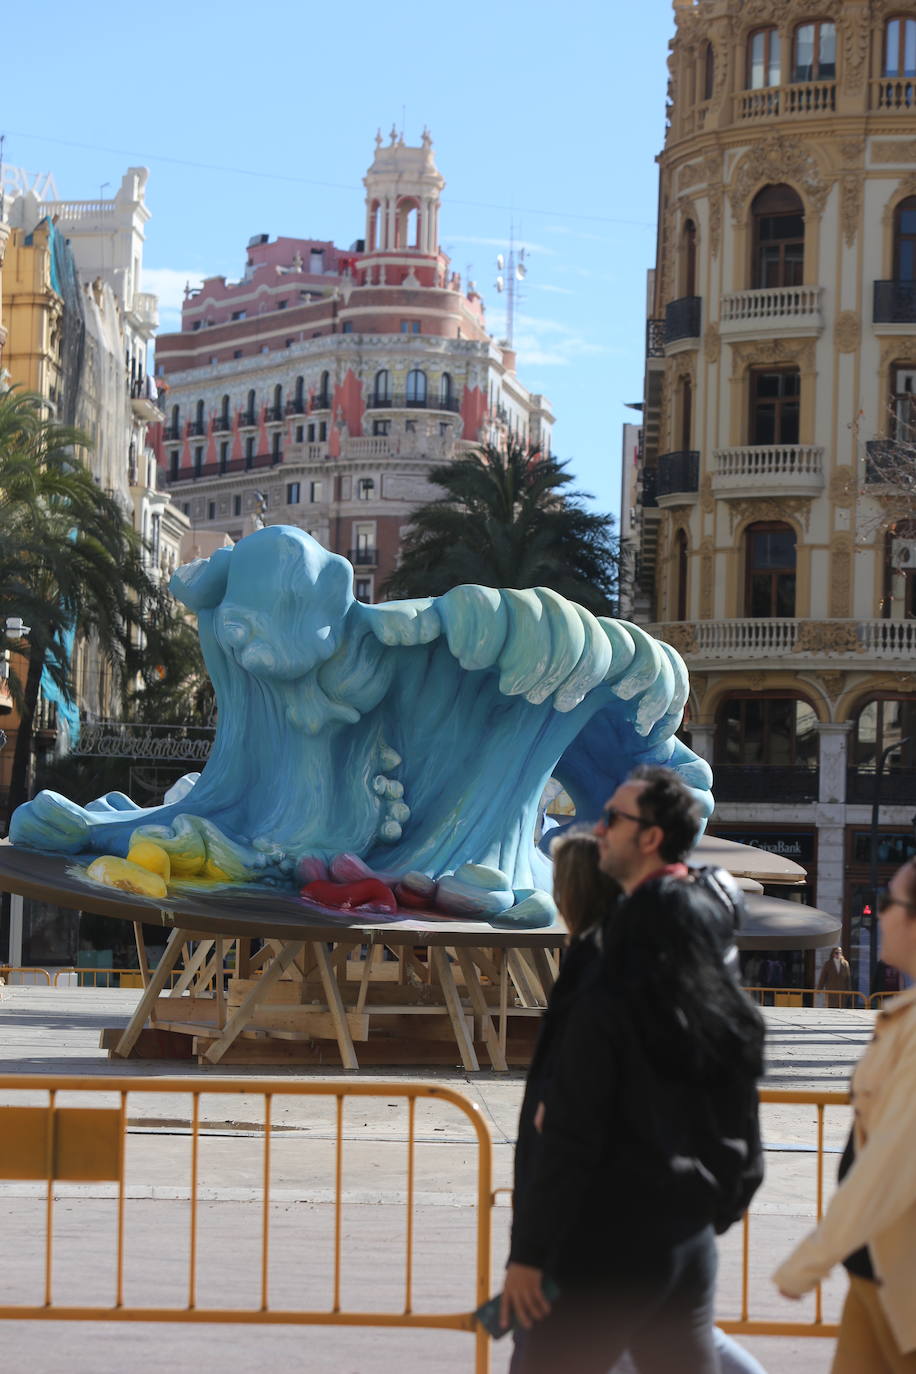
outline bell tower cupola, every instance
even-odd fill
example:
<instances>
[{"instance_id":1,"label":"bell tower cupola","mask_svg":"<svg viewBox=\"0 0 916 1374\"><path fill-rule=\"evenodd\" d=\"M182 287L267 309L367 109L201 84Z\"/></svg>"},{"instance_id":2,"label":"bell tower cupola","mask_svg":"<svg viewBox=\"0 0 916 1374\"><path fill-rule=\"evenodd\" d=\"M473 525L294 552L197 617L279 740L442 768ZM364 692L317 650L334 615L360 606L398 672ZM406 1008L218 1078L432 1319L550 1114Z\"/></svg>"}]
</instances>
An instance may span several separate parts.
<instances>
[{"instance_id":1,"label":"bell tower cupola","mask_svg":"<svg viewBox=\"0 0 916 1374\"><path fill-rule=\"evenodd\" d=\"M420 147L408 147L396 129L392 127L389 144L385 145L381 133L377 134L374 160L365 177L367 217L365 239L367 254L384 253L413 254L437 258L439 249L438 232L439 198L445 183L435 164L432 141L428 130L424 129Z\"/></svg>"}]
</instances>

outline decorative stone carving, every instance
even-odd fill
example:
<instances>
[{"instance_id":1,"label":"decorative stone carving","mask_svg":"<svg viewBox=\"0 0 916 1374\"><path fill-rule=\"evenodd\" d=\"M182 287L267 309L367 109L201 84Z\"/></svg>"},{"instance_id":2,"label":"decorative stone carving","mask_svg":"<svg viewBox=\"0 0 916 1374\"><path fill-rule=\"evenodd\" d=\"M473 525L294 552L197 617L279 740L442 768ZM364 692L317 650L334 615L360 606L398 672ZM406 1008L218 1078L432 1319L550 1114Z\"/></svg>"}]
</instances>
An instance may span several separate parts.
<instances>
[{"instance_id":1,"label":"decorative stone carving","mask_svg":"<svg viewBox=\"0 0 916 1374\"><path fill-rule=\"evenodd\" d=\"M909 162L916 162L916 139L902 140L875 140L871 146L871 159L874 164L883 165L891 165Z\"/></svg>"},{"instance_id":2,"label":"decorative stone carving","mask_svg":"<svg viewBox=\"0 0 916 1374\"><path fill-rule=\"evenodd\" d=\"M860 337L860 324L858 315L854 311L844 310L836 317L834 328L834 343L839 352L844 353L854 352L858 346Z\"/></svg>"},{"instance_id":3,"label":"decorative stone carving","mask_svg":"<svg viewBox=\"0 0 916 1374\"><path fill-rule=\"evenodd\" d=\"M715 364L719 360L721 348L721 342L718 324L714 321L710 321L706 326L703 337L703 351L706 362Z\"/></svg>"},{"instance_id":4,"label":"decorative stone carving","mask_svg":"<svg viewBox=\"0 0 916 1374\"><path fill-rule=\"evenodd\" d=\"M912 337L887 338L882 344L880 359L880 369L882 373L895 361L916 363L916 338Z\"/></svg>"},{"instance_id":5,"label":"decorative stone carving","mask_svg":"<svg viewBox=\"0 0 916 1374\"><path fill-rule=\"evenodd\" d=\"M840 618L849 617L851 608L852 572L854 553L852 536L848 533L838 532L832 536L830 543L830 570L829 613L831 617Z\"/></svg>"},{"instance_id":6,"label":"decorative stone carving","mask_svg":"<svg viewBox=\"0 0 916 1374\"><path fill-rule=\"evenodd\" d=\"M810 523L811 499L802 497L787 497L777 500L750 495L747 499L728 501L731 529L732 533L739 524L752 521L784 521L796 518L807 533Z\"/></svg>"},{"instance_id":7,"label":"decorative stone carving","mask_svg":"<svg viewBox=\"0 0 916 1374\"><path fill-rule=\"evenodd\" d=\"M855 474L852 468L848 466L836 466L831 475L829 485L829 496L832 503L842 508L849 508L855 503L856 495L856 485Z\"/></svg>"},{"instance_id":8,"label":"decorative stone carving","mask_svg":"<svg viewBox=\"0 0 916 1374\"><path fill-rule=\"evenodd\" d=\"M787 183L794 185L808 201L815 215L822 215L832 182L824 176L808 145L800 139L774 135L751 147L738 162L729 191L733 221L737 225L746 224L752 193L764 184Z\"/></svg>"},{"instance_id":9,"label":"decorative stone carving","mask_svg":"<svg viewBox=\"0 0 916 1374\"><path fill-rule=\"evenodd\" d=\"M759 692L765 689L767 685L767 679L765 674L760 669L747 674L745 680L747 687L754 692Z\"/></svg>"},{"instance_id":10,"label":"decorative stone carving","mask_svg":"<svg viewBox=\"0 0 916 1374\"><path fill-rule=\"evenodd\" d=\"M903 199L916 194L916 172L911 172L900 180L893 194L886 204L883 212L882 219L884 226L889 225L892 221L897 204Z\"/></svg>"},{"instance_id":11,"label":"decorative stone carving","mask_svg":"<svg viewBox=\"0 0 916 1374\"><path fill-rule=\"evenodd\" d=\"M723 212L723 190L721 184L709 187L708 196L710 248L713 257L718 257L721 245L722 216Z\"/></svg>"},{"instance_id":12,"label":"decorative stone carving","mask_svg":"<svg viewBox=\"0 0 916 1374\"><path fill-rule=\"evenodd\" d=\"M862 163L866 143L861 139L845 139L838 144L841 158L844 165Z\"/></svg>"},{"instance_id":13,"label":"decorative stone carving","mask_svg":"<svg viewBox=\"0 0 916 1374\"><path fill-rule=\"evenodd\" d=\"M828 670L810 675L820 683L828 698L832 701L837 701L842 694L845 686L847 674L840 670Z\"/></svg>"},{"instance_id":14,"label":"decorative stone carving","mask_svg":"<svg viewBox=\"0 0 916 1374\"><path fill-rule=\"evenodd\" d=\"M704 472L700 480L699 491L699 500L701 509L705 515L712 514L715 507L715 503L712 488L712 473L708 472Z\"/></svg>"},{"instance_id":15,"label":"decorative stone carving","mask_svg":"<svg viewBox=\"0 0 916 1374\"><path fill-rule=\"evenodd\" d=\"M733 362L733 376L739 377L751 366L779 363L795 363L801 371L812 371L814 366L816 340L790 340L776 338L731 345Z\"/></svg>"},{"instance_id":16,"label":"decorative stone carving","mask_svg":"<svg viewBox=\"0 0 916 1374\"><path fill-rule=\"evenodd\" d=\"M856 653L859 648L855 624L843 621L801 621L799 625L793 652L826 653Z\"/></svg>"},{"instance_id":17,"label":"decorative stone carving","mask_svg":"<svg viewBox=\"0 0 916 1374\"><path fill-rule=\"evenodd\" d=\"M714 601L714 545L712 539L707 537L702 540L699 547L700 559L700 616L704 621L713 619Z\"/></svg>"},{"instance_id":18,"label":"decorative stone carving","mask_svg":"<svg viewBox=\"0 0 916 1374\"><path fill-rule=\"evenodd\" d=\"M700 162L694 161L681 166L678 172L677 183L679 189L696 186L703 181L703 168Z\"/></svg>"},{"instance_id":19,"label":"decorative stone carving","mask_svg":"<svg viewBox=\"0 0 916 1374\"><path fill-rule=\"evenodd\" d=\"M667 626L663 633L659 633L658 637L661 638L679 653L683 655L697 652L697 646L695 628L693 624L683 622Z\"/></svg>"},{"instance_id":20,"label":"decorative stone carving","mask_svg":"<svg viewBox=\"0 0 916 1374\"><path fill-rule=\"evenodd\" d=\"M869 9L865 4L857 8L847 4L843 18L844 86L849 92L861 90L866 77L870 29Z\"/></svg>"},{"instance_id":21,"label":"decorative stone carving","mask_svg":"<svg viewBox=\"0 0 916 1374\"><path fill-rule=\"evenodd\" d=\"M862 179L859 173L846 173L841 178L840 215L846 245L850 247L854 245L860 217L862 201Z\"/></svg>"}]
</instances>

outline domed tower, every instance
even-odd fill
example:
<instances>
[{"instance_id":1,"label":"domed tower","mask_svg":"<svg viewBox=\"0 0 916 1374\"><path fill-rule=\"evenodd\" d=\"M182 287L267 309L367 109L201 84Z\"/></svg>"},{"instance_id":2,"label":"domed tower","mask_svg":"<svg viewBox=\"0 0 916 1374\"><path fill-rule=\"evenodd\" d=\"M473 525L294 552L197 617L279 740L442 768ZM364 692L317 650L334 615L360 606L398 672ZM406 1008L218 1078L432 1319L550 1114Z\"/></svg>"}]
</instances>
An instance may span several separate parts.
<instances>
[{"instance_id":1,"label":"domed tower","mask_svg":"<svg viewBox=\"0 0 916 1374\"><path fill-rule=\"evenodd\" d=\"M381 133L377 134L375 158L364 179L366 190L366 254L416 255L437 258L439 249L438 226L440 195L445 183L435 164L430 133L424 130L420 147L408 147L393 127L387 147L383 143Z\"/></svg>"},{"instance_id":2,"label":"domed tower","mask_svg":"<svg viewBox=\"0 0 916 1374\"><path fill-rule=\"evenodd\" d=\"M872 842L868 806L878 795L881 849L891 865L913 849L912 804L916 790L916 523L916 303L916 0L675 0L667 129L660 165L658 254L650 294L642 466L642 590L659 634L682 649L694 680L689 723L693 748L713 762L717 811L714 829L800 859L811 875L809 897L846 920L845 939L860 989L870 991L874 959Z\"/></svg>"}]
</instances>

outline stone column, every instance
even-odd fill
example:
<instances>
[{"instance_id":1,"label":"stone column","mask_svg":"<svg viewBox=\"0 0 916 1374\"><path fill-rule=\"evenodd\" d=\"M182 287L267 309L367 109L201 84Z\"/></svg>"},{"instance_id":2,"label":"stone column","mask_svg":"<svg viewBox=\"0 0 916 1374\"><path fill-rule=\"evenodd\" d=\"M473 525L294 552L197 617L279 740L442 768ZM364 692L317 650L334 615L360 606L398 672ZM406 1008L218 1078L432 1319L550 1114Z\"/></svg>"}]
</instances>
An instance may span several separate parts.
<instances>
[{"instance_id":1,"label":"stone column","mask_svg":"<svg viewBox=\"0 0 916 1374\"><path fill-rule=\"evenodd\" d=\"M846 794L847 740L852 727L851 723L840 724L824 723L818 725L819 745L819 804L845 804Z\"/></svg>"}]
</instances>

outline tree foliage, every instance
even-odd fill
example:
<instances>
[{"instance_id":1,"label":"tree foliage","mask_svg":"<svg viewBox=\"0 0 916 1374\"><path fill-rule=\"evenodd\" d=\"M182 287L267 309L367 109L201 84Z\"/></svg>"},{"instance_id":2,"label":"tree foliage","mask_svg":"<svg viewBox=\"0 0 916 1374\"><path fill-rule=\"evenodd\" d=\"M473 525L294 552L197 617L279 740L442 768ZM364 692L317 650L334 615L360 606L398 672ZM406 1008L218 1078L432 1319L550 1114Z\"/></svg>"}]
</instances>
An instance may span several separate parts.
<instances>
[{"instance_id":1,"label":"tree foliage","mask_svg":"<svg viewBox=\"0 0 916 1374\"><path fill-rule=\"evenodd\" d=\"M614 614L619 556L612 517L587 510L587 494L567 490L573 479L565 463L511 441L505 451L490 444L431 471L430 478L445 494L411 513L411 528L403 543L400 565L383 586L388 597L436 596L459 584L472 583L498 588L523 588L545 586L599 614Z\"/></svg>"}]
</instances>

